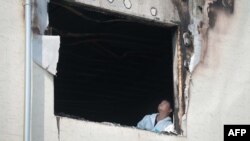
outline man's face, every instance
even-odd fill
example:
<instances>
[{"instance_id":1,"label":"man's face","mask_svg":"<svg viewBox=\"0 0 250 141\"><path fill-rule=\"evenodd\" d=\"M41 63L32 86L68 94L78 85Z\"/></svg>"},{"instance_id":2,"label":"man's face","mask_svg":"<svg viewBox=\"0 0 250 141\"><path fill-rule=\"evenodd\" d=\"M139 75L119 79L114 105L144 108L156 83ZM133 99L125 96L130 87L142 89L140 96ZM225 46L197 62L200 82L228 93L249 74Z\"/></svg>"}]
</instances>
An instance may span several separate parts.
<instances>
[{"instance_id":1,"label":"man's face","mask_svg":"<svg viewBox=\"0 0 250 141\"><path fill-rule=\"evenodd\" d=\"M172 112L172 110L170 106L170 103L168 101L164 100L162 100L160 104L158 106L158 112L161 112L168 113L168 114Z\"/></svg>"}]
</instances>

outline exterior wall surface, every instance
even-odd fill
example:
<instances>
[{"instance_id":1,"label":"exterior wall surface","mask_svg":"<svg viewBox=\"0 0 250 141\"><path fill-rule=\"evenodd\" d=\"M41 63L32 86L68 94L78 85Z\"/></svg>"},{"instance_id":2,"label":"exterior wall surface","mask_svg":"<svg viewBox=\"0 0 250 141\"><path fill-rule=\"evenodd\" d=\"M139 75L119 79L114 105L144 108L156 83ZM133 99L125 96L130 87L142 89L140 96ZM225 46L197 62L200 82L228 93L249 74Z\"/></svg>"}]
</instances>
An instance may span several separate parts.
<instances>
[{"instance_id":1,"label":"exterior wall surface","mask_svg":"<svg viewBox=\"0 0 250 141\"><path fill-rule=\"evenodd\" d=\"M132 16L141 17L145 18L149 20L153 20L159 22L171 25L175 25L180 20L178 14L178 12L171 0L159 0L155 1L151 0L65 0L67 1L85 5L90 6L98 7L104 9L114 12L116 12ZM130 6L129 8L127 7Z\"/></svg>"},{"instance_id":2,"label":"exterior wall surface","mask_svg":"<svg viewBox=\"0 0 250 141\"><path fill-rule=\"evenodd\" d=\"M105 140L110 141L114 140L147 141L155 140L162 141L166 140L173 141L185 140L194 141L218 141L223 140L223 124L250 124L250 113L248 108L250 105L250 97L248 93L250 89L250 67L248 58L249 58L250 51L249 47L250 43L248 33L250 33L250 21L249 16L250 10L248 7L250 1L242 0L236 0L235 5L234 14L229 16L222 13L218 14L217 20L214 28L213 28L208 31L207 43L207 49L204 58L197 67L192 75L192 80L190 84L190 104L188 108L187 121L187 137L180 137L159 135L145 131L140 131L132 128L120 127L85 121L72 119L64 117L55 117L52 110L53 104L53 87L49 87L48 91L45 95L45 103L48 105L44 107L47 112L44 116L47 118L44 125L46 133L44 135L46 141L49 140L53 141L57 139L63 141L76 140L74 141L87 140L92 141ZM44 83L51 83L52 79L47 75L43 76L48 80Z\"/></svg>"},{"instance_id":3,"label":"exterior wall surface","mask_svg":"<svg viewBox=\"0 0 250 141\"><path fill-rule=\"evenodd\" d=\"M223 140L223 124L250 124L250 93L249 95L250 87L250 62L249 64L250 44L250 8L249 10L250 0L235 0L234 15L228 15L223 13L223 12L217 15L217 19L214 28L209 30L208 35L207 47L205 50L204 57L192 75L192 81L190 85L190 104L188 112L187 125L187 139L191 141L219 141Z\"/></svg>"},{"instance_id":4,"label":"exterior wall surface","mask_svg":"<svg viewBox=\"0 0 250 141\"><path fill-rule=\"evenodd\" d=\"M11 0L5 1L0 1L0 44L1 42L0 49L0 112L0 141L19 141L23 140L24 118L24 72L25 44L24 39L25 35L24 24L24 10L22 1L18 0Z\"/></svg>"},{"instance_id":5,"label":"exterior wall surface","mask_svg":"<svg viewBox=\"0 0 250 141\"><path fill-rule=\"evenodd\" d=\"M33 83L32 136L32 141L80 141L84 140L89 141L152 141L219 141L223 140L223 124L250 124L250 97L249 93L250 89L250 63L249 65L250 43L249 37L250 31L250 18L249 0L236 0L234 11L232 15L219 14L216 21L215 27L208 31L207 46L202 60L192 74L192 80L190 84L190 98L187 117L187 137L181 137L161 135L149 132L126 127L121 127L61 117L54 116L54 101L53 76L38 65L34 64L33 71ZM24 19L22 3L16 0L10 1L1 1L0 13L5 13L0 16L0 39L1 43L0 50L0 107L1 111L0 116L0 141L19 141L23 140L24 94Z\"/></svg>"}]
</instances>

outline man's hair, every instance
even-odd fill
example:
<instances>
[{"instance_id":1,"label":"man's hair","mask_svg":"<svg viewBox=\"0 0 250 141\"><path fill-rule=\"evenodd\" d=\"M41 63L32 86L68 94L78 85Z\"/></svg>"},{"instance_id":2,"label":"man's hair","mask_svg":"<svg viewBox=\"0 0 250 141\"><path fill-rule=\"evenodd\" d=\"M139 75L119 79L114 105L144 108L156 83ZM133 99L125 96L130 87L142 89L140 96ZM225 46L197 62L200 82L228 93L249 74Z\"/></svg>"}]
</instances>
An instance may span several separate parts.
<instances>
[{"instance_id":1,"label":"man's hair","mask_svg":"<svg viewBox=\"0 0 250 141\"><path fill-rule=\"evenodd\" d=\"M172 111L169 116L170 116L172 120L174 112L173 105L172 106L173 102L172 104L169 99L165 98L162 99L166 101L169 103L170 107L172 110Z\"/></svg>"},{"instance_id":2,"label":"man's hair","mask_svg":"<svg viewBox=\"0 0 250 141\"><path fill-rule=\"evenodd\" d=\"M162 99L166 101L169 103L171 109L173 109L173 106L172 103L170 102L171 101L166 98Z\"/></svg>"}]
</instances>

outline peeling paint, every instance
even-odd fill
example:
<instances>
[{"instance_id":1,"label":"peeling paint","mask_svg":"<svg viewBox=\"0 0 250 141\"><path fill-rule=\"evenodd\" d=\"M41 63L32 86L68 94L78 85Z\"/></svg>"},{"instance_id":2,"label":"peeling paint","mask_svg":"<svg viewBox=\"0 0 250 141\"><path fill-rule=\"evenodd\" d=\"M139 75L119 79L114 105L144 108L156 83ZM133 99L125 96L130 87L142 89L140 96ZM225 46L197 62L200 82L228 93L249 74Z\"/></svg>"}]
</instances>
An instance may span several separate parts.
<instances>
[{"instance_id":1,"label":"peeling paint","mask_svg":"<svg viewBox=\"0 0 250 141\"><path fill-rule=\"evenodd\" d=\"M189 10L188 1L186 0L172 0L178 11L181 22L179 23L178 30L177 49L177 60L178 66L177 64L178 78L178 92L177 103L175 103L175 108L176 106L174 113L175 116L178 116L178 121L175 121L175 129L179 135L180 134L183 135L183 116L185 112L185 106L186 108L184 97L185 80L185 76L186 72L184 66L184 62L186 62L186 50L184 40L186 36L184 33L187 34L189 30L188 31L188 26L190 22ZM185 40L186 44L188 41L191 45L191 41L189 41Z\"/></svg>"},{"instance_id":2,"label":"peeling paint","mask_svg":"<svg viewBox=\"0 0 250 141\"><path fill-rule=\"evenodd\" d=\"M183 67L182 69L183 65L183 53L181 48L180 39L180 30L178 30L178 34L177 49L177 59L178 57L177 61L178 63L177 62L178 70L178 100L179 108L178 115L178 119L182 119L183 114L184 110L183 112L184 108L183 110L184 105L182 104L184 104L183 99L183 90L182 92L183 86ZM178 129L177 127L177 132L180 134L182 134L181 123L183 121L179 120L179 126L177 126L181 128Z\"/></svg>"},{"instance_id":3,"label":"peeling paint","mask_svg":"<svg viewBox=\"0 0 250 141\"><path fill-rule=\"evenodd\" d=\"M50 73L54 75L56 75L57 69L57 65L59 57L60 39L60 37L58 36L43 36L34 34L33 37L33 46L34 44L33 53L33 58L34 62L43 68Z\"/></svg>"},{"instance_id":4,"label":"peeling paint","mask_svg":"<svg viewBox=\"0 0 250 141\"><path fill-rule=\"evenodd\" d=\"M107 0L111 3L113 3L115 1L113 0Z\"/></svg>"},{"instance_id":5,"label":"peeling paint","mask_svg":"<svg viewBox=\"0 0 250 141\"><path fill-rule=\"evenodd\" d=\"M201 34L200 34L198 29L196 28L199 28L200 21L195 19L193 19L193 24L190 24L188 28L190 29L188 30L192 33L193 39L193 43L194 51L192 53L193 55L191 56L189 66L188 68L190 73L192 73L200 61L201 56L202 44L202 39ZM189 60L187 60L188 61L189 63Z\"/></svg>"},{"instance_id":6,"label":"peeling paint","mask_svg":"<svg viewBox=\"0 0 250 141\"><path fill-rule=\"evenodd\" d=\"M128 9L130 9L132 6L132 4L130 0L123 0L124 6Z\"/></svg>"},{"instance_id":7,"label":"peeling paint","mask_svg":"<svg viewBox=\"0 0 250 141\"><path fill-rule=\"evenodd\" d=\"M153 6L150 10L152 16L156 16L157 14L157 9L154 7Z\"/></svg>"},{"instance_id":8,"label":"peeling paint","mask_svg":"<svg viewBox=\"0 0 250 141\"><path fill-rule=\"evenodd\" d=\"M233 14L234 8L234 0L189 0L189 2L182 0L173 0L173 2L177 8L179 13L181 22L180 21L179 27L180 31L179 31L183 38L179 39L176 41L182 43L176 47L178 47L178 90L179 97L178 98L178 109L179 127L181 130L184 125L182 125L183 120L185 123L187 114L189 102L189 87L192 79L192 75L199 64L203 62L205 58L204 57L206 53L208 38L208 34L209 30L214 28L217 22L217 18L218 14L223 13L227 15ZM180 66L182 62L186 68L185 72ZM184 98L184 104L182 102Z\"/></svg>"},{"instance_id":9,"label":"peeling paint","mask_svg":"<svg viewBox=\"0 0 250 141\"><path fill-rule=\"evenodd\" d=\"M234 0L205 0L203 5L198 6L198 9L199 7L201 13L198 13L199 11L194 12L190 14L192 18L192 23L190 23L189 27L189 31L192 33L194 45L194 51L190 61L189 69L191 73L195 70L196 67L199 63L204 61L204 57L206 53L207 44L208 36L208 30L213 29L216 23L218 14L222 13L223 12L229 15L233 14L234 8Z\"/></svg>"}]
</instances>

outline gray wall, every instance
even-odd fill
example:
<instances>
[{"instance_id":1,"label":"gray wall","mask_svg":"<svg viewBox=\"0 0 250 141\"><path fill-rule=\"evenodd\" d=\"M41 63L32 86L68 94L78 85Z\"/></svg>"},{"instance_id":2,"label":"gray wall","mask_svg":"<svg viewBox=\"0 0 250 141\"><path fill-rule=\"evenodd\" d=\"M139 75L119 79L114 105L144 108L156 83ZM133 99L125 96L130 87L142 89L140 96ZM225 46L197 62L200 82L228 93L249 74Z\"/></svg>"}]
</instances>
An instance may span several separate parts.
<instances>
[{"instance_id":1,"label":"gray wall","mask_svg":"<svg viewBox=\"0 0 250 141\"><path fill-rule=\"evenodd\" d=\"M0 1L0 14L1 12L0 21L0 75L0 136L0 141L17 141L23 139L24 117L24 59L25 55L24 48L25 50L24 33L24 12L23 5L22 1L18 0L13 0L9 1Z\"/></svg>"},{"instance_id":2,"label":"gray wall","mask_svg":"<svg viewBox=\"0 0 250 141\"><path fill-rule=\"evenodd\" d=\"M102 140L113 141L121 140L142 141L162 141L166 140L173 141L187 140L192 141L218 141L223 140L223 124L231 123L232 124L250 124L250 113L248 108L250 107L250 98L249 94L250 88L250 68L249 61L250 47L249 49L250 41L248 36L250 33L250 8L249 10L250 1L244 0L237 0L235 3L235 10L233 15L229 16L222 13L218 15L217 23L213 29L209 30L208 39L208 45L204 57L192 75L192 82L190 85L190 99L187 117L187 137L177 137L160 135L145 131L141 131L131 128L114 126L66 118L60 118L57 120L53 112L53 76L38 65L34 64L33 79L33 86L32 137L33 140L55 141L59 140L64 141L79 141L83 140L96 141ZM0 12L5 14L0 15L0 27L1 31L0 36L1 43L0 50L0 106L1 110L0 117L0 141L21 141L23 137L24 85L24 32L23 9L21 1L11 1L1 2Z\"/></svg>"}]
</instances>

